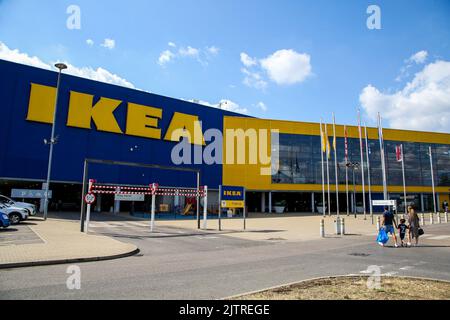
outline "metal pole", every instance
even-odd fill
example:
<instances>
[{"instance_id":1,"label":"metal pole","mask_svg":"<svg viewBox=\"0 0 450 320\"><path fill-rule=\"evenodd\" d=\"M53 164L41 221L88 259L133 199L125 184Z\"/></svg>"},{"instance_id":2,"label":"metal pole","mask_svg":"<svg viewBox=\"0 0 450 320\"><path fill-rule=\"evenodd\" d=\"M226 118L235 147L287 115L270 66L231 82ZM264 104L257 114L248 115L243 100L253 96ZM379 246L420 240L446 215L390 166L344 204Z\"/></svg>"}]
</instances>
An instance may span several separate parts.
<instances>
[{"instance_id":1,"label":"metal pole","mask_svg":"<svg viewBox=\"0 0 450 320\"><path fill-rule=\"evenodd\" d=\"M83 178L82 190L81 205L81 211L80 220L81 226L80 231L83 232L84 232L85 228L84 221L85 223L85 207L84 198L86 194L86 190L88 173L88 167L89 163L86 158L84 161Z\"/></svg>"},{"instance_id":2,"label":"metal pole","mask_svg":"<svg viewBox=\"0 0 450 320\"><path fill-rule=\"evenodd\" d=\"M345 142L345 162L346 160L345 166L345 170L346 188L346 198L347 212L347 216L349 216L349 195L348 176L348 163L349 165L348 158L348 145L347 130L346 126L344 126Z\"/></svg>"},{"instance_id":3,"label":"metal pole","mask_svg":"<svg viewBox=\"0 0 450 320\"><path fill-rule=\"evenodd\" d=\"M49 188L51 173L52 162L53 152L53 146L55 143L55 127L57 108L59 92L60 82L62 70L63 69L59 69L59 73L58 74L56 91L55 100L55 104L54 109L52 126L51 133L49 153L47 173L45 192L44 199L44 220L47 220L48 212L48 198Z\"/></svg>"},{"instance_id":4,"label":"metal pole","mask_svg":"<svg viewBox=\"0 0 450 320\"><path fill-rule=\"evenodd\" d=\"M336 213L339 218L339 188L338 190L339 182L337 162L337 146L335 124L335 117L334 113L332 114L333 120L333 145L334 151L335 173L335 177L336 205Z\"/></svg>"},{"instance_id":5,"label":"metal pole","mask_svg":"<svg viewBox=\"0 0 450 320\"><path fill-rule=\"evenodd\" d=\"M204 187L204 196L203 213L203 229L206 230L207 230L207 188L209 187L205 186Z\"/></svg>"},{"instance_id":6,"label":"metal pole","mask_svg":"<svg viewBox=\"0 0 450 320\"><path fill-rule=\"evenodd\" d=\"M221 213L222 209L221 205L222 193L222 185L219 185L219 204L218 219L219 227L219 231L221 231Z\"/></svg>"},{"instance_id":7,"label":"metal pole","mask_svg":"<svg viewBox=\"0 0 450 320\"><path fill-rule=\"evenodd\" d=\"M363 207L364 220L366 220L366 212L365 193L365 184L364 165L364 155L362 137L362 132L360 116L360 111L358 108L358 123L359 131L360 149L361 169L362 187Z\"/></svg>"},{"instance_id":8,"label":"metal pole","mask_svg":"<svg viewBox=\"0 0 450 320\"><path fill-rule=\"evenodd\" d=\"M86 221L86 235L89 231L90 216L91 212L91 204L89 203L87 204ZM94 180L90 179L89 181L88 188L88 192L91 192L92 186L92 185L94 182Z\"/></svg>"},{"instance_id":9,"label":"metal pole","mask_svg":"<svg viewBox=\"0 0 450 320\"><path fill-rule=\"evenodd\" d=\"M431 171L432 189L433 197L434 213L436 213L437 212L436 207L436 201L435 190L434 177L433 166L432 153L432 149L430 145L429 147L429 151L430 165Z\"/></svg>"},{"instance_id":10,"label":"metal pole","mask_svg":"<svg viewBox=\"0 0 450 320\"><path fill-rule=\"evenodd\" d=\"M152 185L152 192L151 209L151 218L150 231L153 232L154 228L155 214L156 196L156 186L154 182Z\"/></svg>"},{"instance_id":11,"label":"metal pole","mask_svg":"<svg viewBox=\"0 0 450 320\"><path fill-rule=\"evenodd\" d=\"M366 158L368 174L368 183L369 203L369 207L371 219L371 223L373 224L374 223L373 214L372 197L371 190L371 173L370 166L369 149L369 145L367 127L365 123L365 132L366 152Z\"/></svg>"},{"instance_id":12,"label":"metal pole","mask_svg":"<svg viewBox=\"0 0 450 320\"><path fill-rule=\"evenodd\" d=\"M200 220L199 205L200 205L199 201L199 197L200 179L200 174L201 173L197 172L197 184L196 201L196 208L197 222L197 226L199 230L200 228Z\"/></svg>"},{"instance_id":13,"label":"metal pole","mask_svg":"<svg viewBox=\"0 0 450 320\"><path fill-rule=\"evenodd\" d=\"M357 215L357 211L356 194L355 177L355 168L356 167L352 166L353 180L353 204L354 216L356 219Z\"/></svg>"},{"instance_id":14,"label":"metal pole","mask_svg":"<svg viewBox=\"0 0 450 320\"><path fill-rule=\"evenodd\" d=\"M246 228L246 190L244 187L244 193L243 197L244 199L243 216L243 229L245 232Z\"/></svg>"},{"instance_id":15,"label":"metal pole","mask_svg":"<svg viewBox=\"0 0 450 320\"><path fill-rule=\"evenodd\" d=\"M402 167L403 188L404 198L404 212L406 216L407 214L407 204L406 191L406 187L405 174L404 159L403 144L401 144L400 147L401 151Z\"/></svg>"},{"instance_id":16,"label":"metal pole","mask_svg":"<svg viewBox=\"0 0 450 320\"><path fill-rule=\"evenodd\" d=\"M386 167L385 161L384 146L384 140L383 135L382 122L380 114L378 112L378 132L380 147L380 153L382 169L383 186L383 190L384 200L388 200L387 184Z\"/></svg>"},{"instance_id":17,"label":"metal pole","mask_svg":"<svg viewBox=\"0 0 450 320\"><path fill-rule=\"evenodd\" d=\"M327 140L326 143L326 158L327 176L327 184L328 200L327 204L328 208L328 213L330 217L331 215L331 204L330 193L329 174L329 163L328 159L329 149L329 142L328 137L327 124L325 124L325 135Z\"/></svg>"},{"instance_id":18,"label":"metal pole","mask_svg":"<svg viewBox=\"0 0 450 320\"><path fill-rule=\"evenodd\" d=\"M321 148L321 166L322 172L321 170L322 182L322 202L323 214L324 218L326 216L325 201L325 181L324 164L323 153L324 148L327 148L322 144L324 144L322 124L322 118L320 121L320 128Z\"/></svg>"}]
</instances>

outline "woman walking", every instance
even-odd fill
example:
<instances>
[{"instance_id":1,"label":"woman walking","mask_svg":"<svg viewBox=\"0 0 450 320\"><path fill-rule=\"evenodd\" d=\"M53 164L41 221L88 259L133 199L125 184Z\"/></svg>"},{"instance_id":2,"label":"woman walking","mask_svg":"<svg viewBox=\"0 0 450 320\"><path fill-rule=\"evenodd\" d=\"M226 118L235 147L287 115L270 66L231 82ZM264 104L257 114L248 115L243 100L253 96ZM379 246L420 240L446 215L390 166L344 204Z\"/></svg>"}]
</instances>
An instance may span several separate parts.
<instances>
[{"instance_id":1,"label":"woman walking","mask_svg":"<svg viewBox=\"0 0 450 320\"><path fill-rule=\"evenodd\" d=\"M409 233L409 240L408 244L410 247L413 237L415 240L415 246L419 245L418 244L419 238L419 230L420 226L419 221L420 223L419 218L417 214L412 206L408 206L408 213Z\"/></svg>"}]
</instances>

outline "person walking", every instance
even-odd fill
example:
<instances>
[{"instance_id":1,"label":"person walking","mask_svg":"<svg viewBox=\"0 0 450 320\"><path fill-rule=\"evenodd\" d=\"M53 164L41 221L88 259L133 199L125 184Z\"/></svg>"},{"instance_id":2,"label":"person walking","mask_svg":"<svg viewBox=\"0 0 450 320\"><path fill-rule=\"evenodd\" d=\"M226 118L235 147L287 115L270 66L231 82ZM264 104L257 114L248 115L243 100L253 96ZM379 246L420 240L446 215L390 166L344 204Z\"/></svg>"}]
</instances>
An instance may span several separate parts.
<instances>
[{"instance_id":1,"label":"person walking","mask_svg":"<svg viewBox=\"0 0 450 320\"><path fill-rule=\"evenodd\" d=\"M412 239L414 238L415 242L414 246L418 246L419 240L419 236L420 222L419 218L417 214L412 206L408 206L408 213L409 213L408 217L409 231L408 235L409 239L408 246L411 246Z\"/></svg>"},{"instance_id":2,"label":"person walking","mask_svg":"<svg viewBox=\"0 0 450 320\"><path fill-rule=\"evenodd\" d=\"M443 208L445 213L448 213L448 208L449 206L447 200L444 200L443 203Z\"/></svg>"},{"instance_id":3,"label":"person walking","mask_svg":"<svg viewBox=\"0 0 450 320\"><path fill-rule=\"evenodd\" d=\"M398 247L396 234L395 231L396 227L397 229L397 224L395 220L394 214L388 209L390 208L386 206L384 209L383 216L382 227L384 227L386 233L388 234L392 234L394 241L394 245L396 248Z\"/></svg>"}]
</instances>

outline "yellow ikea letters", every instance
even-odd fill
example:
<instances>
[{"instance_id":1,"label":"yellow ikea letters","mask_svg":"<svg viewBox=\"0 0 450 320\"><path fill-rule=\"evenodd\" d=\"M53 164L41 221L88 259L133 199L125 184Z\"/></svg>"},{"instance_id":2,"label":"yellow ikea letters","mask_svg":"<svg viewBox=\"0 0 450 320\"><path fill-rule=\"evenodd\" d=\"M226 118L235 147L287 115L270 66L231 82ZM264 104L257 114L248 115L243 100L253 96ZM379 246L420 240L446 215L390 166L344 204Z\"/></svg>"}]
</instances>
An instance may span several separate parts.
<instances>
[{"instance_id":1,"label":"yellow ikea letters","mask_svg":"<svg viewBox=\"0 0 450 320\"><path fill-rule=\"evenodd\" d=\"M119 100L102 97L94 104L94 95L87 94L74 91L70 91L70 96L67 120L67 126L85 129L91 129L91 122L94 122L97 130L102 131L122 134L124 132L120 127L114 114L117 108L123 105L123 101ZM163 109L132 103L127 104L127 114L125 134L129 135L155 139L161 139L161 128L159 128L159 120L163 118ZM53 123L53 117L56 92L56 88L32 83L26 120L31 121L49 124ZM186 136L191 144L197 144L204 145L205 143L201 127L198 116L175 112L163 140L174 141L179 141L181 136Z\"/></svg>"},{"instance_id":2,"label":"yellow ikea letters","mask_svg":"<svg viewBox=\"0 0 450 320\"><path fill-rule=\"evenodd\" d=\"M115 118L113 113L122 102L122 101L102 97L93 107L93 104L94 95L85 94L72 91L71 90L67 126L89 129L91 129L91 119L93 120L97 128L97 130L118 133L123 133Z\"/></svg>"}]
</instances>

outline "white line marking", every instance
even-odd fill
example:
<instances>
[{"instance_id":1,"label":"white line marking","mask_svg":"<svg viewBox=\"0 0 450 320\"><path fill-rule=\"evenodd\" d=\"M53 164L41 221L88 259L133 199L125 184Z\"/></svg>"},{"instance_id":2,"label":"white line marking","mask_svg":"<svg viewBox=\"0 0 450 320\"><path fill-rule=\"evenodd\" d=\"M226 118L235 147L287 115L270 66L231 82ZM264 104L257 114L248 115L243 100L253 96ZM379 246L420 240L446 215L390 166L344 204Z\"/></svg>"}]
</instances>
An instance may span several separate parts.
<instances>
[{"instance_id":1,"label":"white line marking","mask_svg":"<svg viewBox=\"0 0 450 320\"><path fill-rule=\"evenodd\" d=\"M448 235L440 235L442 236L437 236L426 238L429 240L441 240L445 239L450 238L450 236Z\"/></svg>"},{"instance_id":2,"label":"white line marking","mask_svg":"<svg viewBox=\"0 0 450 320\"><path fill-rule=\"evenodd\" d=\"M398 274L398 272L394 271L390 272L388 272L384 274L381 275L388 276L392 276Z\"/></svg>"},{"instance_id":3,"label":"white line marking","mask_svg":"<svg viewBox=\"0 0 450 320\"><path fill-rule=\"evenodd\" d=\"M412 266L407 266L399 268L399 270L403 270L404 271L409 270L415 268Z\"/></svg>"}]
</instances>

